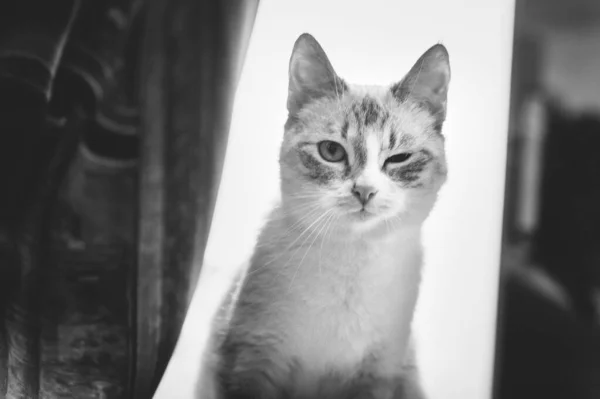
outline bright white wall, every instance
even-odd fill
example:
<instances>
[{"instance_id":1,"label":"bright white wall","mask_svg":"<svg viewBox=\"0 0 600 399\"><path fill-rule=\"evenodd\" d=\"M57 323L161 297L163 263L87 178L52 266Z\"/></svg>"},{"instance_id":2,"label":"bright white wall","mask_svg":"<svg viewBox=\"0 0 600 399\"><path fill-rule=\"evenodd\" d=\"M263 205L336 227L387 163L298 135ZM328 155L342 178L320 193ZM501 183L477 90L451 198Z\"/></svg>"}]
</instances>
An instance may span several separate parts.
<instances>
[{"instance_id":1,"label":"bright white wall","mask_svg":"<svg viewBox=\"0 0 600 399\"><path fill-rule=\"evenodd\" d=\"M450 177L426 229L427 264L416 322L424 384L431 399L484 399L490 397L495 333L502 201L503 195L513 21L513 0L421 0L417 1L281 0L262 0L237 95L224 174L205 260L205 269L178 347L156 397L167 399L190 398L198 367L198 358L206 332L204 328L218 296L232 271L250 255L256 235L264 217L278 197L277 155L286 116L287 66L293 44L299 33L310 32L322 44L338 74L352 83L388 84L399 80L427 48L441 40L450 52L452 72L446 129Z\"/></svg>"}]
</instances>

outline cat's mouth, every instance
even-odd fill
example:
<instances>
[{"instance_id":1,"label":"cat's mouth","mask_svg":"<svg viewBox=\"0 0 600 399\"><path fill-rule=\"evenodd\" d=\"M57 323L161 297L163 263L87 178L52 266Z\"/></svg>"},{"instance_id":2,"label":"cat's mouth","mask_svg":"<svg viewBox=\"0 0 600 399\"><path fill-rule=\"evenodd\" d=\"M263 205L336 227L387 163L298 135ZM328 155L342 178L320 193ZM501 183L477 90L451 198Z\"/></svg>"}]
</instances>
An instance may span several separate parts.
<instances>
[{"instance_id":1,"label":"cat's mouth","mask_svg":"<svg viewBox=\"0 0 600 399\"><path fill-rule=\"evenodd\" d=\"M367 220L377 215L373 212L365 208L361 208L353 212L352 213L353 216L358 219L363 220Z\"/></svg>"}]
</instances>

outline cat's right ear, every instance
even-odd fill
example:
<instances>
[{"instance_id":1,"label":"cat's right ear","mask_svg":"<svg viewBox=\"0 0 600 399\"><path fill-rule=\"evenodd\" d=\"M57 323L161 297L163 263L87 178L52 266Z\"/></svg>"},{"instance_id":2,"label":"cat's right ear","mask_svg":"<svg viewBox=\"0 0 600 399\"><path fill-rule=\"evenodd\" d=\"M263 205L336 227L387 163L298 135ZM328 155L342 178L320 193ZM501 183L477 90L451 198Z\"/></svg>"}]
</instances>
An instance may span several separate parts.
<instances>
[{"instance_id":1,"label":"cat's right ear","mask_svg":"<svg viewBox=\"0 0 600 399\"><path fill-rule=\"evenodd\" d=\"M301 108L311 101L323 97L330 97L334 98L341 95L348 88L343 80L339 78L335 72L324 51L317 41L310 34L304 33L296 40L289 64L289 81L287 107L290 114L295 115L299 112Z\"/></svg>"},{"instance_id":2,"label":"cat's right ear","mask_svg":"<svg viewBox=\"0 0 600 399\"><path fill-rule=\"evenodd\" d=\"M392 94L398 101L403 102L409 97L426 105L430 110L441 122L445 118L448 87L450 80L450 68L448 50L441 44L437 44L432 47L422 55L402 81L391 88Z\"/></svg>"}]
</instances>

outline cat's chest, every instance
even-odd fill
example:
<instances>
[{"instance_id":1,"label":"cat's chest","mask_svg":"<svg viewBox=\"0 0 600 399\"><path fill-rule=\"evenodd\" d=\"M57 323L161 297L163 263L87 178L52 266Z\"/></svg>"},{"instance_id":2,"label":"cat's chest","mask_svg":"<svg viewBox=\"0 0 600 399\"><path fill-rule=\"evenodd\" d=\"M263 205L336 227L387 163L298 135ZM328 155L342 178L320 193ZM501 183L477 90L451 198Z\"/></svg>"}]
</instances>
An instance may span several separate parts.
<instances>
[{"instance_id":1,"label":"cat's chest","mask_svg":"<svg viewBox=\"0 0 600 399\"><path fill-rule=\"evenodd\" d=\"M400 251L392 246L377 245L332 245L324 250L313 248L292 257L287 265L280 268L283 272L279 296L276 301L280 303L280 320L286 320L285 326L288 348L292 357L312 370L321 372L331 367L351 369L379 350L398 351L410 333L410 323L418 286L419 254L412 250ZM399 360L402 354L395 353Z\"/></svg>"},{"instance_id":2,"label":"cat's chest","mask_svg":"<svg viewBox=\"0 0 600 399\"><path fill-rule=\"evenodd\" d=\"M311 249L299 256L292 257L289 266L282 268L283 278L288 285L287 292L301 307L298 311L303 310L319 314L338 312L339 317L355 317L362 314L374 316L378 309L386 306L383 298L395 292L392 281L400 278L402 274L401 269L411 267L388 248L373 248L355 247L351 245L330 246L326 251Z\"/></svg>"}]
</instances>

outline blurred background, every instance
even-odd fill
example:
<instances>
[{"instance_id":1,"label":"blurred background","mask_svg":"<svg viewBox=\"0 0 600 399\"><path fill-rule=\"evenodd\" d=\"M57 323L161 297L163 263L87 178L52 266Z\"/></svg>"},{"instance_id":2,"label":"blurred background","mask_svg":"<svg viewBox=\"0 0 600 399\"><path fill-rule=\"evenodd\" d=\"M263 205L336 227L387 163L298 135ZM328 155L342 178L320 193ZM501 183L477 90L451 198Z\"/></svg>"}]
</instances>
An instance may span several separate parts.
<instances>
[{"instance_id":1,"label":"blurred background","mask_svg":"<svg viewBox=\"0 0 600 399\"><path fill-rule=\"evenodd\" d=\"M558 0L517 0L516 4L505 200L505 204L496 366L495 393L497 398L600 398L600 205L600 157L596 154L600 144L600 3L593 0L562 1Z\"/></svg>"}]
</instances>

